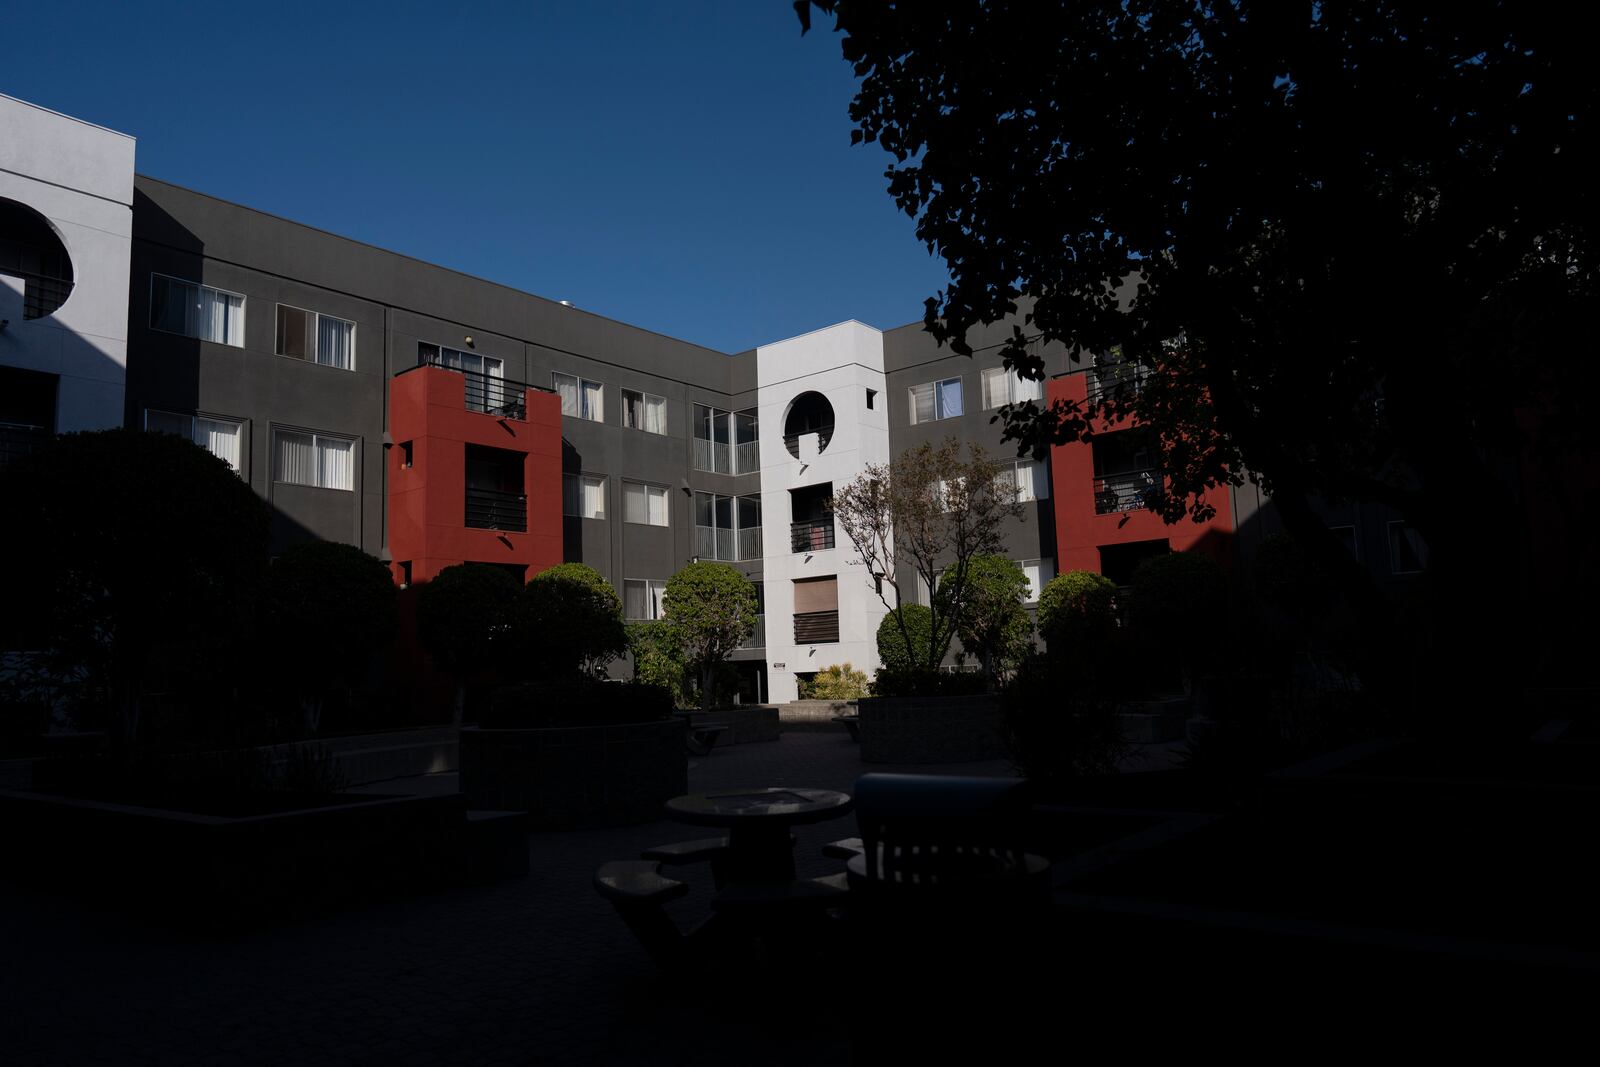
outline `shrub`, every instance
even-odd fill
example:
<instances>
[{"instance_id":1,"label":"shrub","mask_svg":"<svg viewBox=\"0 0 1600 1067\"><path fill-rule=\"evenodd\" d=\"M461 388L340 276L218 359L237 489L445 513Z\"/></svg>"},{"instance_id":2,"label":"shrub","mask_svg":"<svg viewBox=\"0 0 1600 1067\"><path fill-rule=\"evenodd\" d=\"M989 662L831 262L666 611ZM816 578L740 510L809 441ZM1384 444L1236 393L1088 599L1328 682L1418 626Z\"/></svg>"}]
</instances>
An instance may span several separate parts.
<instances>
[{"instance_id":1,"label":"shrub","mask_svg":"<svg viewBox=\"0 0 1600 1067\"><path fill-rule=\"evenodd\" d=\"M665 687L638 683L606 682L594 678L573 677L564 679L524 683L499 688L493 695L488 712L481 717L479 725L485 728L508 729L610 725L654 721L670 717L674 709L672 695Z\"/></svg>"},{"instance_id":2,"label":"shrub","mask_svg":"<svg viewBox=\"0 0 1600 1067\"><path fill-rule=\"evenodd\" d=\"M1076 778L1116 773L1119 764L1135 750L1123 737L1117 717L1118 704L1055 657L1035 656L1027 658L1001 696L1001 706L1012 760L1022 774L1037 785L1043 795L1048 795Z\"/></svg>"},{"instance_id":3,"label":"shrub","mask_svg":"<svg viewBox=\"0 0 1600 1067\"><path fill-rule=\"evenodd\" d=\"M1174 664L1182 673L1187 688L1197 669L1218 650L1227 631L1226 585L1222 570L1209 556L1194 551L1167 553L1144 560L1134 571L1129 624L1159 661Z\"/></svg>"},{"instance_id":4,"label":"shrub","mask_svg":"<svg viewBox=\"0 0 1600 1067\"><path fill-rule=\"evenodd\" d=\"M675 707L686 707L693 684L688 678L680 641L675 630L665 621L633 622L627 625L628 646L634 660L634 681L641 684L661 687L668 692Z\"/></svg>"},{"instance_id":5,"label":"shrub","mask_svg":"<svg viewBox=\"0 0 1600 1067\"><path fill-rule=\"evenodd\" d=\"M837 700L853 700L869 695L869 682L866 673L855 669L847 662L841 665L832 665L818 672L813 679L800 683L800 699Z\"/></svg>"},{"instance_id":6,"label":"shrub","mask_svg":"<svg viewBox=\"0 0 1600 1067\"><path fill-rule=\"evenodd\" d=\"M520 671L535 679L603 675L611 660L621 655L629 645L618 593L595 569L580 563L564 563L536 574L520 592L516 612L516 639L521 650Z\"/></svg>"},{"instance_id":7,"label":"shrub","mask_svg":"<svg viewBox=\"0 0 1600 1067\"><path fill-rule=\"evenodd\" d=\"M1115 627L1115 601L1117 590L1115 583L1101 574L1085 570L1074 570L1056 576L1042 589L1038 604L1038 626L1052 654L1058 654L1080 642L1096 643L1104 640Z\"/></svg>"},{"instance_id":8,"label":"shrub","mask_svg":"<svg viewBox=\"0 0 1600 1067\"><path fill-rule=\"evenodd\" d=\"M921 604L907 603L887 613L878 628L876 638L880 662L886 670L899 673L913 670L923 662L921 650L926 649L932 639L933 619L931 609ZM904 622L905 635L896 617L896 611ZM910 648L906 644L906 633L910 638Z\"/></svg>"},{"instance_id":9,"label":"shrub","mask_svg":"<svg viewBox=\"0 0 1600 1067\"><path fill-rule=\"evenodd\" d=\"M952 672L911 669L903 670L879 668L872 686L873 695L879 697L930 697L976 695L987 691L987 682L982 672L974 671Z\"/></svg>"},{"instance_id":10,"label":"shrub","mask_svg":"<svg viewBox=\"0 0 1600 1067\"><path fill-rule=\"evenodd\" d=\"M505 659L519 595L518 582L509 573L497 567L472 563L449 566L419 588L417 603L419 639L445 670L456 676L457 684L454 718L459 724L465 713L467 686Z\"/></svg>"},{"instance_id":11,"label":"shrub","mask_svg":"<svg viewBox=\"0 0 1600 1067\"><path fill-rule=\"evenodd\" d=\"M378 559L353 546L331 542L312 542L293 547L274 560L269 568L265 604L265 631L276 650L275 661L280 665L277 680L293 692L300 706L302 731L313 736L320 728L324 701L335 688L351 689L364 678L373 656L389 645L395 631L397 591L388 568ZM320 631L340 634L339 641L305 640L304 626L312 622Z\"/></svg>"}]
</instances>

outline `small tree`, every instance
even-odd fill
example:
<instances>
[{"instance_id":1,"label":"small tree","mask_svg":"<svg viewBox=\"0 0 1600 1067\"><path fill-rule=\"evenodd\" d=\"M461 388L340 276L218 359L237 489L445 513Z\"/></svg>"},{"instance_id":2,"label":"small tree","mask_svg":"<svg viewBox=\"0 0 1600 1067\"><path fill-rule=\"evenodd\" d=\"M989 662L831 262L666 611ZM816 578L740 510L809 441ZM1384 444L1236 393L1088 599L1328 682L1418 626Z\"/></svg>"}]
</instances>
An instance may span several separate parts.
<instances>
[{"instance_id":1,"label":"small tree","mask_svg":"<svg viewBox=\"0 0 1600 1067\"><path fill-rule=\"evenodd\" d=\"M1033 625L1024 606L1029 586L1027 578L1019 564L1003 555L987 553L972 557L968 566L965 603L957 619L957 632L966 651L978 657L983 669L986 685L992 692L1000 676L1012 670L1030 651ZM936 602L952 584L953 576L948 568Z\"/></svg>"},{"instance_id":2,"label":"small tree","mask_svg":"<svg viewBox=\"0 0 1600 1067\"><path fill-rule=\"evenodd\" d=\"M331 689L356 686L373 656L389 644L395 631L396 588L386 565L355 546L330 542L313 542L293 547L274 560L268 572L265 618L269 640L277 647L280 678L293 689L301 710L303 730L311 736L319 731L324 703ZM313 622L318 630L339 634L339 641L305 640L305 623Z\"/></svg>"},{"instance_id":3,"label":"small tree","mask_svg":"<svg viewBox=\"0 0 1600 1067\"><path fill-rule=\"evenodd\" d=\"M842 664L832 665L819 671L809 683L802 685L801 699L834 700L854 700L868 695L869 687L867 675L847 662Z\"/></svg>"},{"instance_id":4,"label":"small tree","mask_svg":"<svg viewBox=\"0 0 1600 1067\"><path fill-rule=\"evenodd\" d=\"M759 608L753 584L742 574L724 563L696 562L682 569L668 580L664 596L665 618L681 643L686 667L699 682L702 709L710 708L717 672L730 654L753 632Z\"/></svg>"},{"instance_id":5,"label":"small tree","mask_svg":"<svg viewBox=\"0 0 1600 1067\"><path fill-rule=\"evenodd\" d=\"M881 621L876 634L876 644L882 669L901 674L914 670L914 664L922 663L922 652L931 640L932 614L928 607L915 603L906 603L890 611Z\"/></svg>"},{"instance_id":6,"label":"small tree","mask_svg":"<svg viewBox=\"0 0 1600 1067\"><path fill-rule=\"evenodd\" d=\"M1086 570L1075 570L1058 575L1048 583L1040 594L1038 608L1038 626L1053 655L1060 655L1079 645L1100 645L1108 638L1115 625L1115 600L1118 586L1104 575Z\"/></svg>"},{"instance_id":7,"label":"small tree","mask_svg":"<svg viewBox=\"0 0 1600 1067\"><path fill-rule=\"evenodd\" d=\"M1216 615L1228 612L1224 575L1213 559L1199 552L1172 552L1146 559L1134 570L1130 620L1139 637L1164 661L1180 670L1185 693L1191 692L1195 670L1210 657L1217 646L1223 628Z\"/></svg>"},{"instance_id":8,"label":"small tree","mask_svg":"<svg viewBox=\"0 0 1600 1067\"><path fill-rule=\"evenodd\" d=\"M628 646L634 660L634 681L663 688L671 695L674 706L683 707L687 705L689 686L681 639L677 631L666 620L633 622L627 625Z\"/></svg>"},{"instance_id":9,"label":"small tree","mask_svg":"<svg viewBox=\"0 0 1600 1067\"><path fill-rule=\"evenodd\" d=\"M519 595L518 583L507 571L489 565L466 563L445 568L434 579L421 585L418 597L418 633L423 646L458 680L452 720L459 724L464 717L468 685L487 669L498 664L506 654Z\"/></svg>"},{"instance_id":10,"label":"small tree","mask_svg":"<svg viewBox=\"0 0 1600 1067\"><path fill-rule=\"evenodd\" d=\"M936 671L945 656L968 597L968 571L973 557L1001 551L1003 524L1020 519L1022 511L1014 484L1001 478L1002 466L975 443L968 446L964 456L961 443L951 436L937 447L926 443L908 450L889 465L872 464L832 499L830 508L871 575L875 576L878 594L902 632L904 646L913 651L913 669ZM909 572L906 577L940 593L930 606L928 641L914 643L904 615L896 610L908 600L902 589L902 563Z\"/></svg>"},{"instance_id":11,"label":"small tree","mask_svg":"<svg viewBox=\"0 0 1600 1067\"><path fill-rule=\"evenodd\" d=\"M0 553L15 564L6 598L8 623L18 629L7 646L35 651L51 679L83 679L109 695L121 741L136 741L145 692L189 683L198 667L221 662L243 644L266 573L270 509L225 462L179 436L119 429L66 435L0 470L0 496L5 508L0 527Z\"/></svg>"},{"instance_id":12,"label":"small tree","mask_svg":"<svg viewBox=\"0 0 1600 1067\"><path fill-rule=\"evenodd\" d=\"M535 575L520 592L516 615L516 633L524 657L521 669L538 678L579 676L602 677L609 663L628 648L628 636L622 616L621 602L614 588L595 569L580 563L563 563Z\"/></svg>"}]
</instances>

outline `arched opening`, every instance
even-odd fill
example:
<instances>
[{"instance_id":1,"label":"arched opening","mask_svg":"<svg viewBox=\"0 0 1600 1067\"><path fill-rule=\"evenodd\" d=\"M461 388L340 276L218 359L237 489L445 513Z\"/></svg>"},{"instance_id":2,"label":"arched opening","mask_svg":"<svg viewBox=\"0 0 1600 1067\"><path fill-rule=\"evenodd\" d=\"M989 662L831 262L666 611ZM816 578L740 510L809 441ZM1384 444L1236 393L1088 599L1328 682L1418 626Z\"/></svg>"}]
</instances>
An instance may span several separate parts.
<instances>
[{"instance_id":1,"label":"arched opening","mask_svg":"<svg viewBox=\"0 0 1600 1067\"><path fill-rule=\"evenodd\" d=\"M37 319L54 312L66 301L74 286L73 268L67 250L54 229L42 215L25 205L0 197L0 273L21 277L24 282L24 319Z\"/></svg>"},{"instance_id":2,"label":"arched opening","mask_svg":"<svg viewBox=\"0 0 1600 1067\"><path fill-rule=\"evenodd\" d=\"M818 438L816 450L820 453L826 450L834 429L834 413L830 402L819 392L809 391L798 395L791 404L784 423L784 434L785 446L792 456L799 458L799 440L803 435L815 433Z\"/></svg>"}]
</instances>

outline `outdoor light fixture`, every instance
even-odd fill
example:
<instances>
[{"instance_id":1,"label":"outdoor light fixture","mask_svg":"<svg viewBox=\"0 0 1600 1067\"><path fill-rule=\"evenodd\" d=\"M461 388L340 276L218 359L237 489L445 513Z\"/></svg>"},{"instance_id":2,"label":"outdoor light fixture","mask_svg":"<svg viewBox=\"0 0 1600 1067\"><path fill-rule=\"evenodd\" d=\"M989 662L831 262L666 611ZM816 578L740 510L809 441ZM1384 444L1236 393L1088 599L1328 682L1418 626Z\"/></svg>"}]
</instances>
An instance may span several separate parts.
<instances>
[{"instance_id":1,"label":"outdoor light fixture","mask_svg":"<svg viewBox=\"0 0 1600 1067\"><path fill-rule=\"evenodd\" d=\"M474 347L474 340L472 336L468 335L464 337L464 343L469 347Z\"/></svg>"}]
</instances>

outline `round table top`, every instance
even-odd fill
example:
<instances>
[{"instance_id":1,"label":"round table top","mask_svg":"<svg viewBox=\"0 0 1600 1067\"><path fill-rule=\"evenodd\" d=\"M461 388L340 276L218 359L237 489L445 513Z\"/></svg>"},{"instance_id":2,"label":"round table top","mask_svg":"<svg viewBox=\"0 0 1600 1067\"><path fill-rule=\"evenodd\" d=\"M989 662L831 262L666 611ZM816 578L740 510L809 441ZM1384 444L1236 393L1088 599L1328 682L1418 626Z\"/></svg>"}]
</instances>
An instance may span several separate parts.
<instances>
[{"instance_id":1,"label":"round table top","mask_svg":"<svg viewBox=\"0 0 1600 1067\"><path fill-rule=\"evenodd\" d=\"M777 787L771 788L679 796L668 801L665 807L672 818L693 825L728 827L767 820L786 823L803 823L821 821L847 814L854 803L849 794L833 790Z\"/></svg>"}]
</instances>

